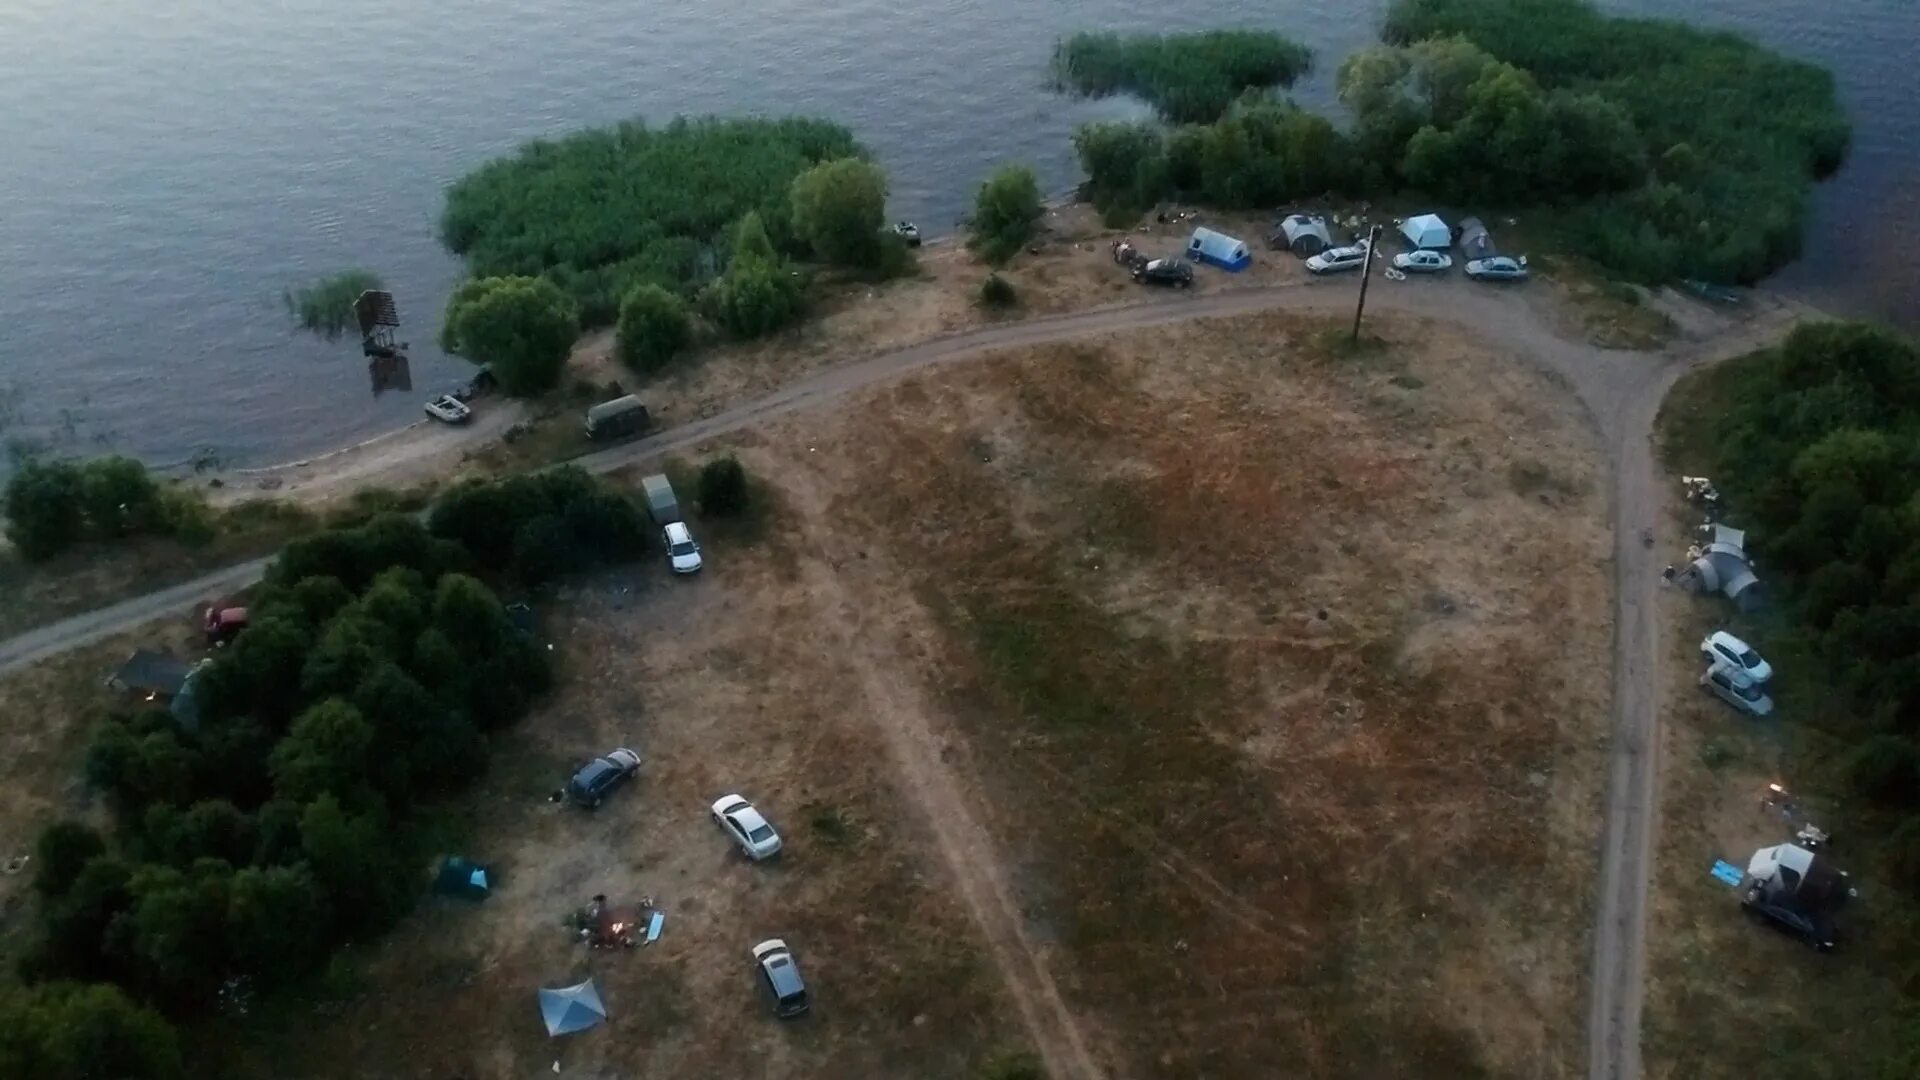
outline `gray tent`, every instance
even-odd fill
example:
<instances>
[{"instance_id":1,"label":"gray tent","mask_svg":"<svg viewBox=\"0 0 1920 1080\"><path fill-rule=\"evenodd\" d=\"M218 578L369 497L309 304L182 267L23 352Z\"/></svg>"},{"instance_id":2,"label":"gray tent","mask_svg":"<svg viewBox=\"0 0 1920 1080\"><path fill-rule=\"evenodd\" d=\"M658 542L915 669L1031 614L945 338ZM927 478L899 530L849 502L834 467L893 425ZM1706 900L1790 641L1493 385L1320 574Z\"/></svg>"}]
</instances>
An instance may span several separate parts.
<instances>
[{"instance_id":1,"label":"gray tent","mask_svg":"<svg viewBox=\"0 0 1920 1080\"><path fill-rule=\"evenodd\" d=\"M1472 260L1491 258L1498 253L1486 228L1479 218L1469 217L1462 220L1460 224L1460 234L1457 245L1465 259Z\"/></svg>"},{"instance_id":2,"label":"gray tent","mask_svg":"<svg viewBox=\"0 0 1920 1080\"><path fill-rule=\"evenodd\" d=\"M1333 243L1324 218L1305 214L1291 214L1282 220L1268 238L1270 247L1277 249L1284 248L1298 257L1305 258L1320 253Z\"/></svg>"},{"instance_id":3,"label":"gray tent","mask_svg":"<svg viewBox=\"0 0 1920 1080\"><path fill-rule=\"evenodd\" d=\"M557 989L540 988L538 995L543 1020L551 1037L578 1032L598 1025L606 1020L606 1012L593 981L590 979L574 986Z\"/></svg>"},{"instance_id":4,"label":"gray tent","mask_svg":"<svg viewBox=\"0 0 1920 1080\"><path fill-rule=\"evenodd\" d=\"M1717 524L1711 528L1709 541L1689 567L1689 576L1701 592L1720 591L1733 600L1740 611L1747 612L1756 610L1764 603L1764 596L1744 549L1744 531Z\"/></svg>"},{"instance_id":5,"label":"gray tent","mask_svg":"<svg viewBox=\"0 0 1920 1080\"><path fill-rule=\"evenodd\" d=\"M161 697L171 698L181 691L191 670L186 662L159 651L142 648L136 650L107 681L113 689L146 695L150 699Z\"/></svg>"}]
</instances>

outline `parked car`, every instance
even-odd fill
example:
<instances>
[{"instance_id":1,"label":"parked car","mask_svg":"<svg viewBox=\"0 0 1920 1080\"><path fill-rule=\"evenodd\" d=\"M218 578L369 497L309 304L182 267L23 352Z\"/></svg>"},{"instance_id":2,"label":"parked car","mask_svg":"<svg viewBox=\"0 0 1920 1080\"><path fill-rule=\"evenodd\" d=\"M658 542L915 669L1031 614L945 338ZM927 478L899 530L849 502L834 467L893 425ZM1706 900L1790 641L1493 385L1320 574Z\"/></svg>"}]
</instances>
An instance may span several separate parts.
<instances>
[{"instance_id":1,"label":"parked car","mask_svg":"<svg viewBox=\"0 0 1920 1080\"><path fill-rule=\"evenodd\" d=\"M1155 259L1135 267L1131 276L1136 282L1153 285L1167 285L1182 288L1191 287L1194 277L1193 270L1190 264L1178 259Z\"/></svg>"},{"instance_id":2,"label":"parked car","mask_svg":"<svg viewBox=\"0 0 1920 1080\"><path fill-rule=\"evenodd\" d=\"M1524 260L1505 256L1496 256L1488 259L1472 260L1466 263L1465 272L1471 278L1478 280L1500 281L1505 280L1525 280L1528 276L1528 271Z\"/></svg>"},{"instance_id":3,"label":"parked car","mask_svg":"<svg viewBox=\"0 0 1920 1080\"><path fill-rule=\"evenodd\" d=\"M1740 639L1725 631L1717 631L1702 639L1700 646L1701 651L1710 664L1717 663L1728 665L1743 674L1754 684L1766 684L1773 674L1770 665L1754 650Z\"/></svg>"},{"instance_id":4,"label":"parked car","mask_svg":"<svg viewBox=\"0 0 1920 1080\"><path fill-rule=\"evenodd\" d=\"M776 831L750 802L738 794L730 794L712 803L711 810L713 819L750 860L759 861L781 852L782 842Z\"/></svg>"},{"instance_id":5,"label":"parked car","mask_svg":"<svg viewBox=\"0 0 1920 1080\"><path fill-rule=\"evenodd\" d=\"M1351 246L1330 248L1305 260L1305 265L1310 272L1317 274L1324 274L1359 269L1364 265L1367 255L1367 243L1363 240Z\"/></svg>"},{"instance_id":6,"label":"parked car","mask_svg":"<svg viewBox=\"0 0 1920 1080\"><path fill-rule=\"evenodd\" d=\"M1837 942L1832 926L1823 920L1818 922L1791 906L1771 900L1759 886L1755 885L1748 890L1742 899L1742 906L1749 914L1769 922L1779 929L1805 941L1817 951L1826 952L1835 949Z\"/></svg>"},{"instance_id":7,"label":"parked car","mask_svg":"<svg viewBox=\"0 0 1920 1080\"><path fill-rule=\"evenodd\" d=\"M1724 663L1714 663L1699 679L1702 687L1740 711L1763 717L1770 714L1774 704L1757 684L1737 669Z\"/></svg>"},{"instance_id":8,"label":"parked car","mask_svg":"<svg viewBox=\"0 0 1920 1080\"><path fill-rule=\"evenodd\" d=\"M693 539L685 522L674 522L667 525L663 531L665 544L673 572L682 574L695 573L703 567L698 544Z\"/></svg>"},{"instance_id":9,"label":"parked car","mask_svg":"<svg viewBox=\"0 0 1920 1080\"><path fill-rule=\"evenodd\" d=\"M775 1015L783 1019L801 1016L808 1011L810 1004L809 996L792 953L783 940L775 938L767 940L753 947L752 954L760 982L770 995Z\"/></svg>"},{"instance_id":10,"label":"parked car","mask_svg":"<svg viewBox=\"0 0 1920 1080\"><path fill-rule=\"evenodd\" d=\"M464 424L471 416L471 408L457 397L451 394L444 394L429 400L424 407L425 412L433 419L450 424Z\"/></svg>"},{"instance_id":11,"label":"parked car","mask_svg":"<svg viewBox=\"0 0 1920 1080\"><path fill-rule=\"evenodd\" d=\"M217 647L225 645L240 633L248 624L248 609L241 606L226 606L214 605L206 608L203 617L203 633L208 644Z\"/></svg>"},{"instance_id":12,"label":"parked car","mask_svg":"<svg viewBox=\"0 0 1920 1080\"><path fill-rule=\"evenodd\" d=\"M921 245L921 237L916 225L910 221L901 220L893 224L892 229L893 233L904 241L907 247L916 248Z\"/></svg>"},{"instance_id":13,"label":"parked car","mask_svg":"<svg viewBox=\"0 0 1920 1080\"><path fill-rule=\"evenodd\" d=\"M1403 271L1424 273L1445 271L1453 266L1451 256L1441 252L1429 250L1397 253L1392 260L1392 266Z\"/></svg>"},{"instance_id":14,"label":"parked car","mask_svg":"<svg viewBox=\"0 0 1920 1080\"><path fill-rule=\"evenodd\" d=\"M641 758L636 752L625 748L618 748L599 758L594 759L576 771L568 786L568 794L576 804L589 808L597 808L611 791L636 773L641 764Z\"/></svg>"}]
</instances>

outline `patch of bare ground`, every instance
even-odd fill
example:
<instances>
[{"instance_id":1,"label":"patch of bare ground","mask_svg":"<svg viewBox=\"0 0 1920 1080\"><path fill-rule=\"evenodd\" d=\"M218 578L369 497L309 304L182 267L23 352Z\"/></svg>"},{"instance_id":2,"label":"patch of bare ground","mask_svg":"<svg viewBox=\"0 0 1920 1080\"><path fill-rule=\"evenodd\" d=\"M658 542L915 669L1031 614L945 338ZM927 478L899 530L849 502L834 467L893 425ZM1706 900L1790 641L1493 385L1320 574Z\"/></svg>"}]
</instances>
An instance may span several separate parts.
<instances>
[{"instance_id":1,"label":"patch of bare ground","mask_svg":"<svg viewBox=\"0 0 1920 1080\"><path fill-rule=\"evenodd\" d=\"M1582 976L1609 676L1608 535L1594 441L1564 390L1448 328L1382 319L1384 346L1352 356L1327 348L1324 323L1262 315L1013 353L874 391L836 414L782 420L742 455L782 490L805 491L797 532L828 551L880 663L919 667L946 765L974 791L1018 900L1022 925L984 930L1021 936L1112 1073L1137 1076L1288 1075L1570 1076L1580 1070Z\"/></svg>"},{"instance_id":2,"label":"patch of bare ground","mask_svg":"<svg viewBox=\"0 0 1920 1080\"><path fill-rule=\"evenodd\" d=\"M457 810L467 854L499 862L500 889L481 906L433 900L365 956L337 1000L292 1002L256 1020L234 1066L247 1075L376 1078L536 1076L558 1059L566 1077L973 1077L988 1058L1027 1046L986 954L931 847L927 827L888 765L856 671L821 632L821 614L774 519L766 542L745 548L697 521L709 566L698 578L670 580L664 566L644 565L570 588L541 607L563 671L558 693L502 740L491 771ZM631 951L597 952L575 943L562 921L597 892L620 904L650 894L666 913L662 939ZM792 945L815 999L812 1014L796 1022L775 1021L751 970L750 946L776 935ZM547 801L578 759L628 745L646 758L638 778L591 813ZM729 792L743 792L767 813L786 841L776 861L750 866L732 849L707 814L710 802ZM602 1029L549 1040L536 1011L535 988L565 984L594 976L611 1017Z\"/></svg>"}]
</instances>

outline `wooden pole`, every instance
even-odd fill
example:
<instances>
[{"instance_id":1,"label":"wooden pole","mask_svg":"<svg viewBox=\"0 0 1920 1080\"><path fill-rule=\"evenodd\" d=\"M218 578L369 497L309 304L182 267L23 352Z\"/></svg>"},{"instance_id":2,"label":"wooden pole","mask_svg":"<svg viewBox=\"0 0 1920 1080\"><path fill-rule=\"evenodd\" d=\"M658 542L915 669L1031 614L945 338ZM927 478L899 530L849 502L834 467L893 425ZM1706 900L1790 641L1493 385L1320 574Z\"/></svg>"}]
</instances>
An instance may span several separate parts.
<instances>
[{"instance_id":1,"label":"wooden pole","mask_svg":"<svg viewBox=\"0 0 1920 1080\"><path fill-rule=\"evenodd\" d=\"M1362 269L1362 279L1351 336L1351 343L1357 346L1366 296L1371 274L1371 264L1382 227L1374 224L1369 231L1368 246Z\"/></svg>"}]
</instances>

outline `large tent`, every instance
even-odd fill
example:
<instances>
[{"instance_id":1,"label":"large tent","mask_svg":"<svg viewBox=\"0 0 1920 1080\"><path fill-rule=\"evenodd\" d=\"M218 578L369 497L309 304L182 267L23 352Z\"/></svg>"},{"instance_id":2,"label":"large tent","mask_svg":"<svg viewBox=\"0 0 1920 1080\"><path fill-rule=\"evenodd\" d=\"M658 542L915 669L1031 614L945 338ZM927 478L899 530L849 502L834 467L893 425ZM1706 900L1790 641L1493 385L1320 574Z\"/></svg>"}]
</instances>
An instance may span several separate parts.
<instances>
[{"instance_id":1,"label":"large tent","mask_svg":"<svg viewBox=\"0 0 1920 1080\"><path fill-rule=\"evenodd\" d=\"M1196 261L1208 263L1233 272L1244 269L1251 261L1250 253L1245 243L1235 238L1200 226L1194 230L1188 246L1188 255Z\"/></svg>"},{"instance_id":2,"label":"large tent","mask_svg":"<svg viewBox=\"0 0 1920 1080\"><path fill-rule=\"evenodd\" d=\"M1439 216L1428 213L1407 219L1400 225L1400 231L1412 246L1421 249L1445 249L1451 246L1452 238L1449 228Z\"/></svg>"},{"instance_id":3,"label":"large tent","mask_svg":"<svg viewBox=\"0 0 1920 1080\"><path fill-rule=\"evenodd\" d=\"M556 989L541 988L538 992L541 1014L551 1038L588 1029L604 1022L608 1018L593 981L590 979L574 986Z\"/></svg>"},{"instance_id":4,"label":"large tent","mask_svg":"<svg viewBox=\"0 0 1920 1080\"><path fill-rule=\"evenodd\" d=\"M1268 239L1272 248L1285 248L1298 257L1305 258L1320 253L1333 243L1324 217L1304 214L1292 214L1283 219Z\"/></svg>"}]
</instances>

